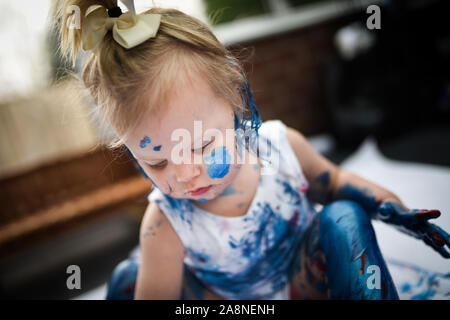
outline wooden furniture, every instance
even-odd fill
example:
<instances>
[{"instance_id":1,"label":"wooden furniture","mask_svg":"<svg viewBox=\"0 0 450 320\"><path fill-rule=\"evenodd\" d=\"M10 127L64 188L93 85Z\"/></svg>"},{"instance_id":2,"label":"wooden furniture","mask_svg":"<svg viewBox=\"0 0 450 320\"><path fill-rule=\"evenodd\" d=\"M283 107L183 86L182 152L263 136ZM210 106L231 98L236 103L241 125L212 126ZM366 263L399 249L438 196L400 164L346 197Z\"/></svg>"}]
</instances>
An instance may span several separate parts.
<instances>
[{"instance_id":1,"label":"wooden furniture","mask_svg":"<svg viewBox=\"0 0 450 320\"><path fill-rule=\"evenodd\" d=\"M33 243L40 239L51 236L56 232L60 232L77 224L84 223L91 219L113 213L121 208L128 207L138 215L142 214L147 204L146 197L151 189L151 183L142 177L127 154L119 151L114 151L104 148L98 148L91 152L68 158L43 164L36 168L11 176L0 178L0 257Z\"/></svg>"}]
</instances>

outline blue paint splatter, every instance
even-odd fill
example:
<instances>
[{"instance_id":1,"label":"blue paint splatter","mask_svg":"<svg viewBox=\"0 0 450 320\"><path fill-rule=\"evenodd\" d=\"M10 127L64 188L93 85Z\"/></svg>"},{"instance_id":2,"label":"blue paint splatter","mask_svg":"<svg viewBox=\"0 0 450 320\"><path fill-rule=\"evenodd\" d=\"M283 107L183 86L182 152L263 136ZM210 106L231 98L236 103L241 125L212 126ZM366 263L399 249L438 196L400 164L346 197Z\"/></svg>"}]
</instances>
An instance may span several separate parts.
<instances>
[{"instance_id":1,"label":"blue paint splatter","mask_svg":"<svg viewBox=\"0 0 450 320\"><path fill-rule=\"evenodd\" d=\"M149 145L151 141L149 137L147 136L145 136L140 142L140 146L141 148L145 148L148 143Z\"/></svg>"},{"instance_id":2,"label":"blue paint splatter","mask_svg":"<svg viewBox=\"0 0 450 320\"><path fill-rule=\"evenodd\" d=\"M356 202L363 207L371 217L377 210L379 204L374 196L370 194L370 189L360 189L347 183L345 186L338 189L334 200L352 200Z\"/></svg>"},{"instance_id":3,"label":"blue paint splatter","mask_svg":"<svg viewBox=\"0 0 450 320\"><path fill-rule=\"evenodd\" d=\"M156 151L160 151L162 145L159 145L152 148L154 149L152 150Z\"/></svg>"},{"instance_id":4,"label":"blue paint splatter","mask_svg":"<svg viewBox=\"0 0 450 320\"><path fill-rule=\"evenodd\" d=\"M205 162L208 162L208 175L212 178L223 178L229 171L231 159L230 155L227 151L225 146L220 147L216 147L213 151L211 155L204 158Z\"/></svg>"},{"instance_id":5,"label":"blue paint splatter","mask_svg":"<svg viewBox=\"0 0 450 320\"><path fill-rule=\"evenodd\" d=\"M290 199L289 203L297 205L300 204L300 197L299 192L288 183L288 182L280 180L279 177L278 179L277 177L275 181L280 184L283 188L283 193L289 195L291 199ZM280 198L280 196L277 197Z\"/></svg>"},{"instance_id":6,"label":"blue paint splatter","mask_svg":"<svg viewBox=\"0 0 450 320\"><path fill-rule=\"evenodd\" d=\"M219 196L219 197L226 196L239 193L243 193L242 192L238 192L232 185L228 185L225 189Z\"/></svg>"}]
</instances>

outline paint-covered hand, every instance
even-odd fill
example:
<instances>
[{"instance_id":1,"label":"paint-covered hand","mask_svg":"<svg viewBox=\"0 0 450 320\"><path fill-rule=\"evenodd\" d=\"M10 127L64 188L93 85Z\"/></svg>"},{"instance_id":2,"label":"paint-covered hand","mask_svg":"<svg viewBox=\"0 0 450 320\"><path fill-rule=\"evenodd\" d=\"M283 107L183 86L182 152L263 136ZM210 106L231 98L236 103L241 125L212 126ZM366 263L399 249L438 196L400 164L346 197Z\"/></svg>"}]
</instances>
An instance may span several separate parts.
<instances>
[{"instance_id":1,"label":"paint-covered hand","mask_svg":"<svg viewBox=\"0 0 450 320\"><path fill-rule=\"evenodd\" d=\"M445 248L450 246L450 235L441 228L436 225L429 222L427 220L438 218L441 214L439 210L434 210L416 209L408 210L399 204L391 201L386 201L379 205L375 218L384 222L395 225L400 230L408 234L424 241L428 245L441 254L445 258L450 258L450 252Z\"/></svg>"}]
</instances>

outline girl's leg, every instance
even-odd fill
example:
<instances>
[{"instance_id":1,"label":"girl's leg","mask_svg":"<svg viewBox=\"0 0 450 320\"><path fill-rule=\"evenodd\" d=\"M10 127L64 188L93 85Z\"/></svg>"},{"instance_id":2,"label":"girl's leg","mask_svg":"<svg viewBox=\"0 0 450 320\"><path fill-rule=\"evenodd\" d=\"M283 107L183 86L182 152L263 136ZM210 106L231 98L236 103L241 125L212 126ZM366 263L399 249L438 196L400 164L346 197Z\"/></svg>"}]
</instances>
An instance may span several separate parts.
<instances>
[{"instance_id":1,"label":"girl's leg","mask_svg":"<svg viewBox=\"0 0 450 320\"><path fill-rule=\"evenodd\" d=\"M369 218L362 207L353 201L341 200L326 205L323 209L314 219L311 226L307 229L299 246L299 250L291 271L292 278L291 285L292 298L307 299L398 299L398 295L377 243L374 231Z\"/></svg>"},{"instance_id":2,"label":"girl's leg","mask_svg":"<svg viewBox=\"0 0 450 320\"><path fill-rule=\"evenodd\" d=\"M132 257L121 262L114 270L108 285L106 300L132 300L134 297L135 285L139 266L139 262L138 258ZM203 285L185 266L184 271L182 291L181 300L197 300L220 299L224 299L203 286Z\"/></svg>"},{"instance_id":3,"label":"girl's leg","mask_svg":"<svg viewBox=\"0 0 450 320\"><path fill-rule=\"evenodd\" d=\"M135 286L139 264L137 258L130 257L117 265L114 270L111 277L109 282L107 291L106 300L133 300L134 296Z\"/></svg>"}]
</instances>

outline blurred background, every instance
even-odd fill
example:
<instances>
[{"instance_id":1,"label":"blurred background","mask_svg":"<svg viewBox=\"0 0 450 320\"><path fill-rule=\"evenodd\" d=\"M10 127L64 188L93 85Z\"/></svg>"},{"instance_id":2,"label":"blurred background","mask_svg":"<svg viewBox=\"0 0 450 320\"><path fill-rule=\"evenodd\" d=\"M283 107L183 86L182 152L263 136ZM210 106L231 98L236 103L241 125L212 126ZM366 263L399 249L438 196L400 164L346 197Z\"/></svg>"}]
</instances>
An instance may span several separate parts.
<instances>
[{"instance_id":1,"label":"blurred background","mask_svg":"<svg viewBox=\"0 0 450 320\"><path fill-rule=\"evenodd\" d=\"M383 1L343 0L173 0L155 1L135 0L138 11L152 4L177 8L208 23L221 41L237 54L241 55L263 120L278 119L302 132L319 152L343 168L359 174L393 191L411 208L438 208L444 213L437 223L448 231L450 227L450 32L448 21L448 0L387 0ZM109 133L97 129L94 103L70 76L67 71L79 73L86 53L82 52L74 69L57 55L57 36L48 16L51 0L0 0L0 163L0 297L11 299L103 299L105 292L105 285L114 267L138 246L138 231L151 186L139 173L126 155L106 149L102 143ZM382 253L435 271L450 272L450 264L422 243L374 222ZM81 270L81 290L69 290L66 285L68 265L78 265ZM381 8L380 29L369 29L367 7L374 4Z\"/></svg>"}]
</instances>

